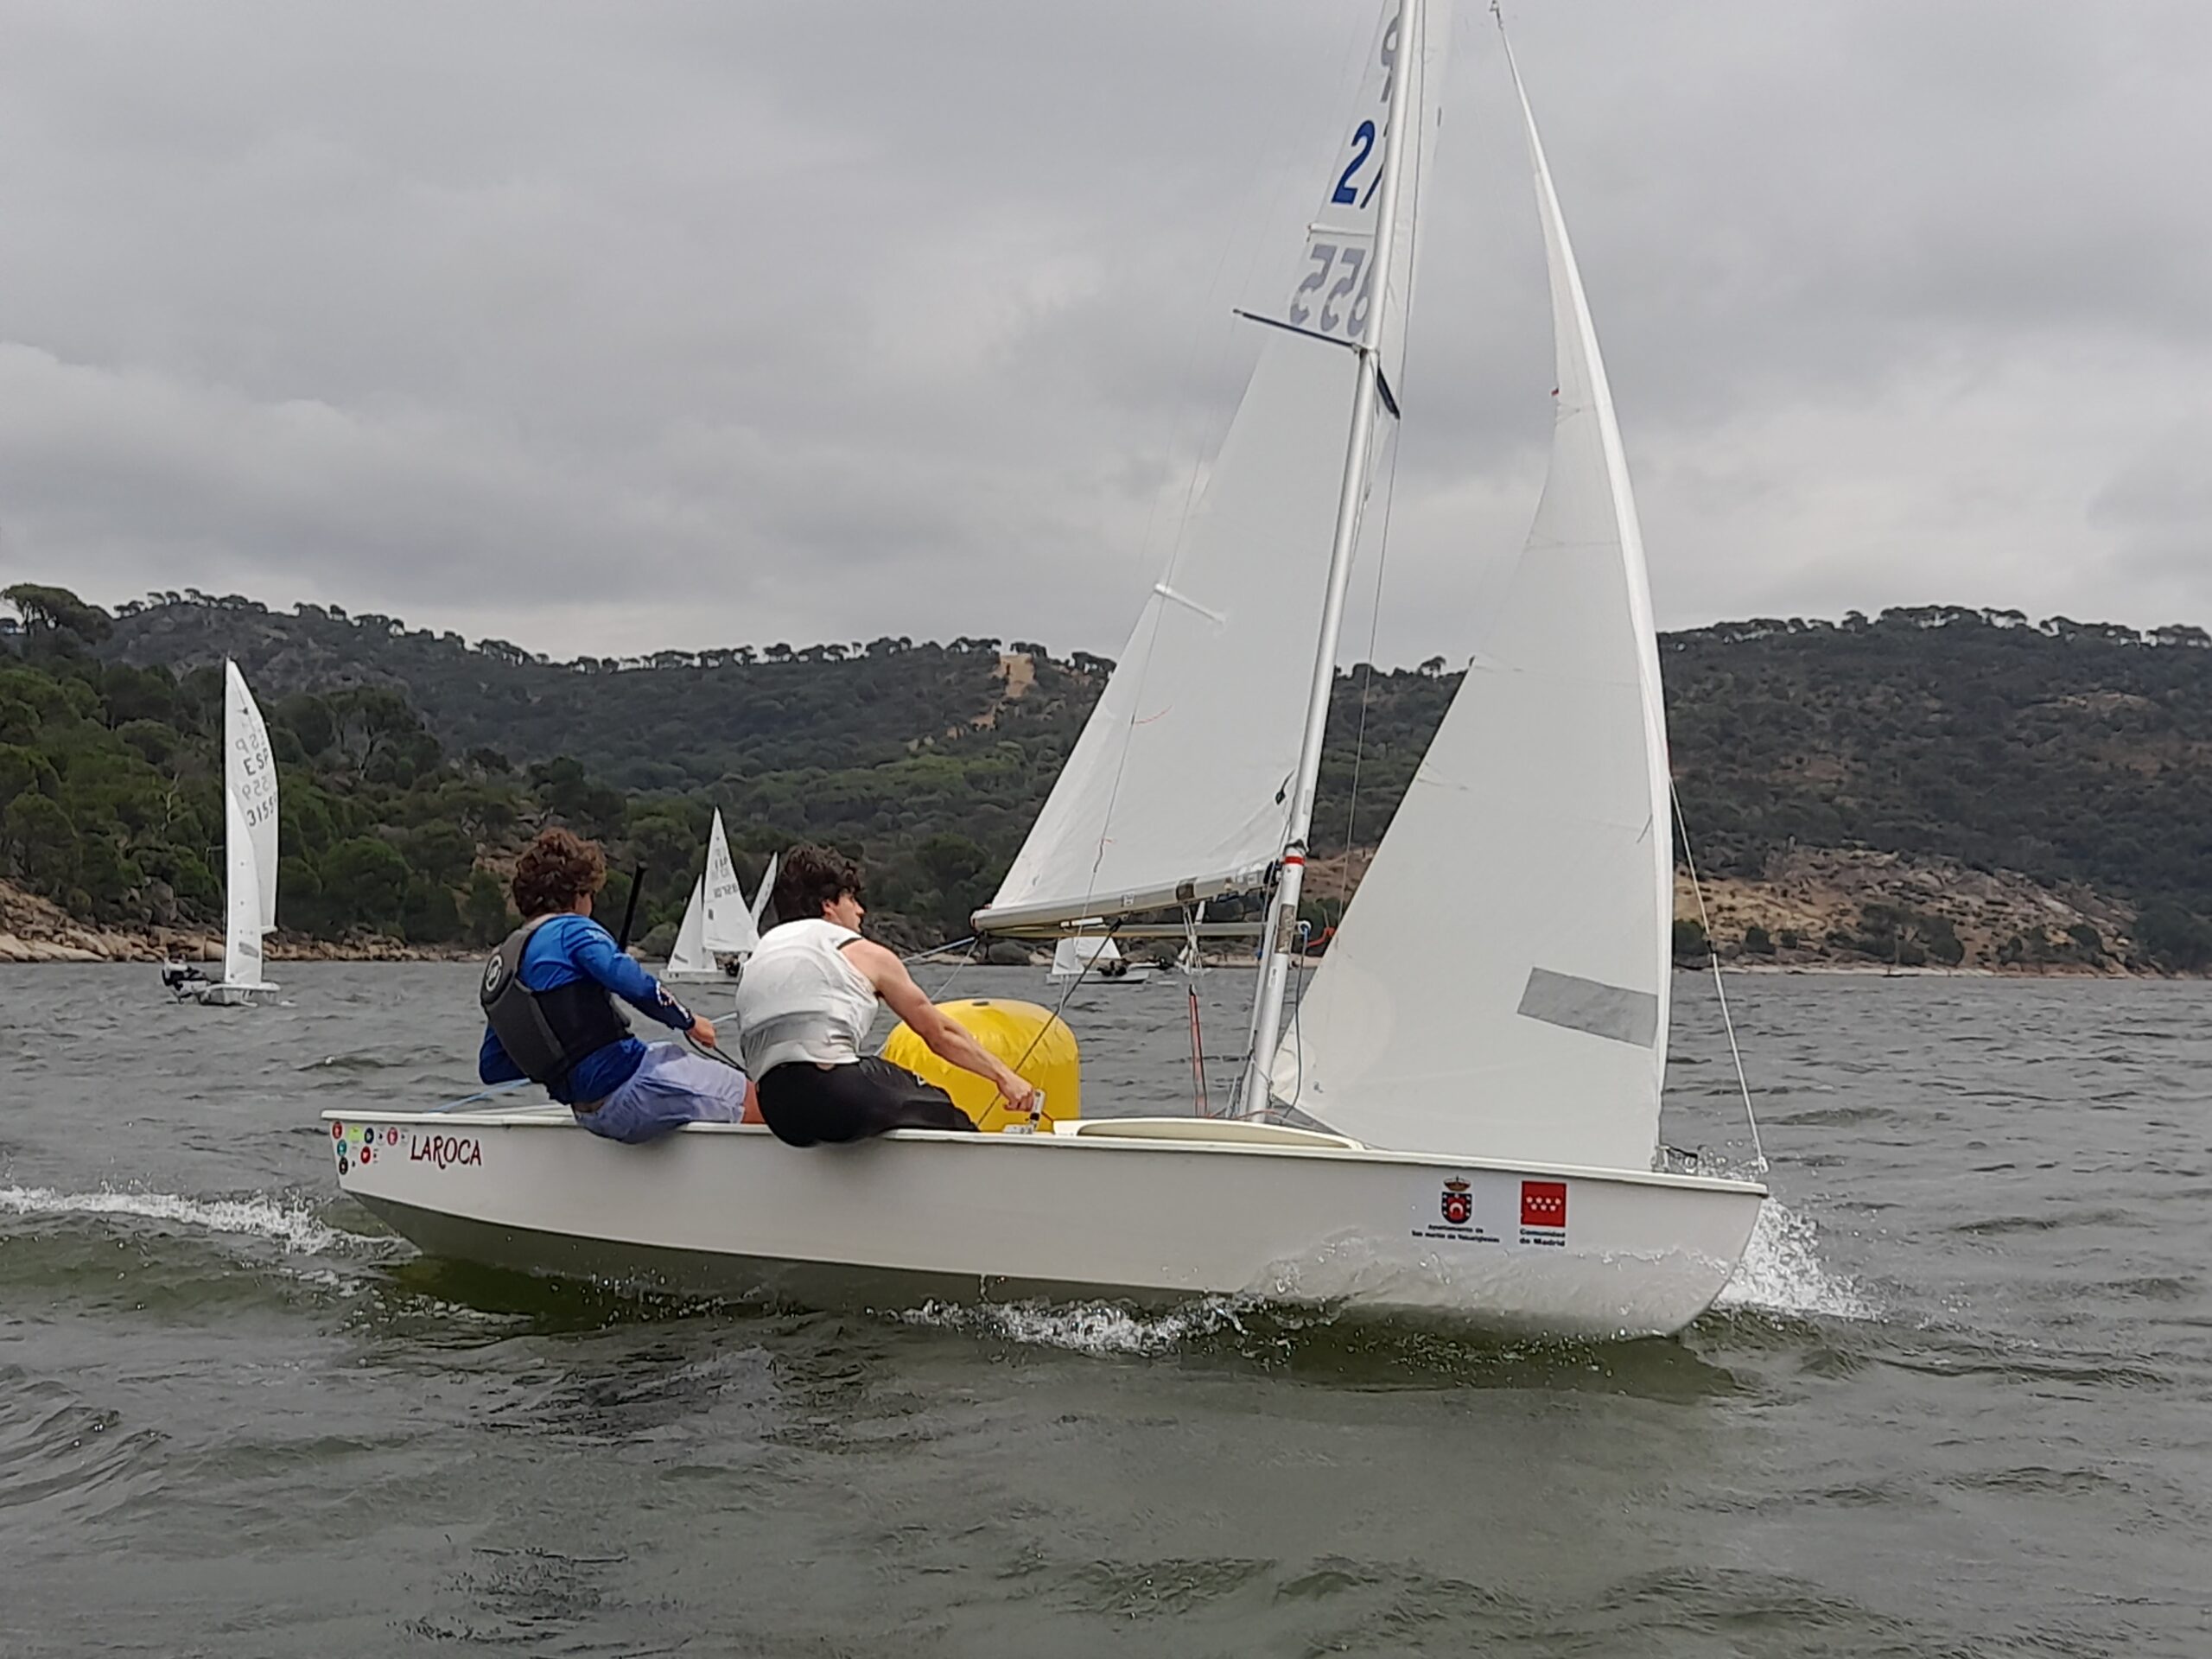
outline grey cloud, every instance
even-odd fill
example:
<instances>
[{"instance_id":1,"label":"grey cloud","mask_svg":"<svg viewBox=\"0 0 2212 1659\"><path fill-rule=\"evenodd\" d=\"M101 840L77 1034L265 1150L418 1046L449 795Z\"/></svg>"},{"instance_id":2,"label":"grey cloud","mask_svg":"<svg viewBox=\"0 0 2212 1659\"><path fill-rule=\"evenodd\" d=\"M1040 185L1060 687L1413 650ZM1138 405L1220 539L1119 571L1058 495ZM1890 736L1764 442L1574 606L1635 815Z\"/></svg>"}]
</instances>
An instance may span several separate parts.
<instances>
[{"instance_id":1,"label":"grey cloud","mask_svg":"<svg viewBox=\"0 0 2212 1659\"><path fill-rule=\"evenodd\" d=\"M1251 359L1230 308L1274 296L1312 201L1372 13L1339 0L1150 0L1051 9L989 0L800 8L743 4L136 7L0 0L0 530L7 573L68 578L100 599L184 584L334 601L568 652L759 639L991 632L1114 652ZM2201 207L2212 118L2195 79L2212 53L2212 11L2183 0L2094 11L1997 3L1652 5L1571 0L1516 17L1516 35L1605 342L1645 516L1662 622L1952 599L2145 622L2212 615L2212 577L2189 561L2205 513L2190 450L2212 380L2212 219ZM1380 653L1401 660L1463 647L1489 570L1516 544L1541 480L1551 353L1525 166L1488 16L1466 8L1426 226Z\"/></svg>"}]
</instances>

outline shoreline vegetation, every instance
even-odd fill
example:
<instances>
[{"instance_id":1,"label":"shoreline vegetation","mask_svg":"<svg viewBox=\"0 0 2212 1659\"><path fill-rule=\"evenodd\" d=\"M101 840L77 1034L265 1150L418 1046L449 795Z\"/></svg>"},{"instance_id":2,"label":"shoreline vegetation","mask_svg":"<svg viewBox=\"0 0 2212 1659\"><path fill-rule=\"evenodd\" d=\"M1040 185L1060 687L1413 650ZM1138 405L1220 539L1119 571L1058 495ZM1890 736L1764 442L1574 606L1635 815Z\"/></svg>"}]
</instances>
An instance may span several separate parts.
<instances>
[{"instance_id":1,"label":"shoreline vegetation","mask_svg":"<svg viewBox=\"0 0 2212 1659\"><path fill-rule=\"evenodd\" d=\"M700 865L709 814L723 810L741 880L757 882L770 853L803 839L839 845L869 868L871 931L905 952L962 936L1012 860L1114 666L1105 658L987 638L748 646L556 662L505 641L409 628L397 619L304 603L282 613L244 596L165 592L106 611L60 588L17 584L0 612L0 961L208 959L221 930L221 663L235 658L266 713L282 786L278 920L270 959L432 960L473 957L514 925L505 887L515 854L543 824L560 822L605 843L612 872L602 906L618 914L639 876L637 944L646 960L664 958ZM2000 611L1924 606L1837 620L1754 619L1661 636L1675 774L1706 900L1677 880L1677 963L1747 969L2113 976L2212 971L2212 635L2193 626L2140 630ZM1440 657L1407 669L1356 666L1338 676L1301 918L1319 938L1338 920L1460 681ZM994 960L1040 959L1026 946L1000 942Z\"/></svg>"}]
</instances>

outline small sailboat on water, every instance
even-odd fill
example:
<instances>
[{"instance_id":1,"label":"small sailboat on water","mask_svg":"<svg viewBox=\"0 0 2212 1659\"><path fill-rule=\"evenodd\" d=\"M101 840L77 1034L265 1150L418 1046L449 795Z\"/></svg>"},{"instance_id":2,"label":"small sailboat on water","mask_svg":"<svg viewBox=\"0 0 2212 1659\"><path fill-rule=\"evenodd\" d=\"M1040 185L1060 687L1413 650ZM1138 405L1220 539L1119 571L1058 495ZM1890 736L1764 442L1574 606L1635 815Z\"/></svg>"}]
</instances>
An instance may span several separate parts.
<instances>
[{"instance_id":1,"label":"small sailboat on water","mask_svg":"<svg viewBox=\"0 0 2212 1659\"><path fill-rule=\"evenodd\" d=\"M671 982L709 983L726 982L734 976L721 958L739 965L760 945L759 918L772 889L776 865L772 858L755 899L748 905L735 871L721 811L716 808L712 819L705 868L695 884L666 965L659 976Z\"/></svg>"},{"instance_id":2,"label":"small sailboat on water","mask_svg":"<svg viewBox=\"0 0 2212 1659\"><path fill-rule=\"evenodd\" d=\"M278 848L278 785L273 754L264 719L236 663L226 658L224 739L226 935L223 976L213 983L181 963L164 967L163 981L175 995L210 1005L228 1006L272 1001L279 988L264 978L263 937L276 927Z\"/></svg>"},{"instance_id":3,"label":"small sailboat on water","mask_svg":"<svg viewBox=\"0 0 2212 1659\"><path fill-rule=\"evenodd\" d=\"M1077 935L1061 938L1056 944L1048 977L1054 982L1084 981L1087 983L1128 986L1147 982L1156 971L1151 966L1132 964L1122 956L1112 938L1102 935Z\"/></svg>"},{"instance_id":4,"label":"small sailboat on water","mask_svg":"<svg viewBox=\"0 0 2212 1659\"><path fill-rule=\"evenodd\" d=\"M1663 717L1640 534L1595 334L1540 143L1521 96L1550 279L1558 365L1551 474L1514 577L1467 677L1305 997L1289 1005L1301 880L1342 613L1382 422L1395 423L1414 238L1440 76L1426 0L1389 0L1287 298L1267 315L1258 365L1180 546L979 931L1052 939L1119 918L1179 911L1195 941L1199 907L1214 894L1265 894L1262 956L1236 1117L1097 1117L1025 1135L900 1131L859 1148L793 1153L753 1126L690 1125L652 1158L594 1141L556 1108L472 1114L329 1114L341 1185L423 1248L527 1268L818 1296L1107 1294L1153 1302L1212 1293L1378 1312L1418 1311L1496 1327L1599 1337L1674 1332L1709 1307L1745 1252L1765 1193L1758 1183L1655 1170L1669 1007L1672 852ZM1461 941L1445 963L1418 948L1441 937ZM1315 642L1305 664L1283 648L1294 636Z\"/></svg>"}]
</instances>

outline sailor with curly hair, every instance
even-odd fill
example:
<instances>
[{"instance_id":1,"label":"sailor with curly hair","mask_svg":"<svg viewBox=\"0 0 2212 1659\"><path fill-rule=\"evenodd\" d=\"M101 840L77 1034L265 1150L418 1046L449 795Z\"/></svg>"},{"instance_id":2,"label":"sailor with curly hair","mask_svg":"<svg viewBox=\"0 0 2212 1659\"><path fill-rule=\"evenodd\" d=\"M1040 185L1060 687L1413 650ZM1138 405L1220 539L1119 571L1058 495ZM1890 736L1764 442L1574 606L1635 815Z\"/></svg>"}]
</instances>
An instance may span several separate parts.
<instances>
[{"instance_id":1,"label":"sailor with curly hair","mask_svg":"<svg viewBox=\"0 0 2212 1659\"><path fill-rule=\"evenodd\" d=\"M695 1015L623 951L603 926L592 919L593 896L604 883L607 867L601 849L562 828L543 830L518 859L511 890L524 922L486 962L480 998L488 1023L480 1053L480 1076L487 1084L527 1077L572 1109L578 1122L595 1134L626 1143L643 1142L690 1122L745 1122L748 1085L742 1071L669 1042L649 1046L632 1036L613 1000L617 995L645 1014L711 1049L717 1037L711 1021Z\"/></svg>"}]
</instances>

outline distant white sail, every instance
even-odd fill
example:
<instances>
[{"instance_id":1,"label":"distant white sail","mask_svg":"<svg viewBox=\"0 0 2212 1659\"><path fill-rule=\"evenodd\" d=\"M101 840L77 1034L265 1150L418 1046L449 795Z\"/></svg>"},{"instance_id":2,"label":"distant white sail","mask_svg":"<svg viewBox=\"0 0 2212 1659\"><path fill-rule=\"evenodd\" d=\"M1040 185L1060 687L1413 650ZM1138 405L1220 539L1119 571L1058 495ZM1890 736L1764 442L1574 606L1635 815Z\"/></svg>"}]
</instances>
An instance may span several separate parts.
<instances>
[{"instance_id":1,"label":"distant white sail","mask_svg":"<svg viewBox=\"0 0 2212 1659\"><path fill-rule=\"evenodd\" d=\"M717 968L705 944L703 928L704 899L704 879L696 880L664 971L668 975L712 975Z\"/></svg>"},{"instance_id":2,"label":"distant white sail","mask_svg":"<svg viewBox=\"0 0 2212 1659\"><path fill-rule=\"evenodd\" d=\"M1655 1154L1669 1024L1672 868L1668 763L1656 642L1639 528L1611 399L1581 282L1524 92L1522 102L1550 271L1558 378L1551 469L1534 524L1505 596L1275 1058L1274 1094L1332 1126L1379 1147L1478 1152L1484 1157L1647 1170Z\"/></svg>"},{"instance_id":3,"label":"distant white sail","mask_svg":"<svg viewBox=\"0 0 2212 1659\"><path fill-rule=\"evenodd\" d=\"M1270 315L1256 368L1177 551L1145 605L1119 663L996 897L974 919L980 931L1119 914L1255 887L1282 851L1288 815L1285 791L1296 766L1357 380L1355 353L1379 311L1386 337L1378 344L1387 382L1402 353L1402 301L1379 308L1363 279L1372 265L1383 120L1392 79L1404 64L1422 77L1410 100L1425 143L1433 130L1425 40L1401 53L1398 7L1384 8L1360 95L1308 232L1287 301ZM1411 260L1399 257L1393 288L1411 281ZM1410 213L1400 212L1401 236L1410 236Z\"/></svg>"},{"instance_id":4,"label":"distant white sail","mask_svg":"<svg viewBox=\"0 0 2212 1659\"><path fill-rule=\"evenodd\" d=\"M276 926L278 858L278 783L271 747L263 717L235 662L226 659L225 785L243 810L260 931L269 931ZM238 866L234 854L226 858L233 873Z\"/></svg>"},{"instance_id":5,"label":"distant white sail","mask_svg":"<svg viewBox=\"0 0 2212 1659\"><path fill-rule=\"evenodd\" d=\"M760 937L734 868L721 813L717 808L713 816L704 878L703 938L707 950L716 954L747 955L760 946Z\"/></svg>"},{"instance_id":6,"label":"distant white sail","mask_svg":"<svg viewBox=\"0 0 2212 1659\"><path fill-rule=\"evenodd\" d=\"M263 922L251 833L245 810L235 791L225 790L226 823L226 920L223 983L231 987L252 988L264 986Z\"/></svg>"},{"instance_id":7,"label":"distant white sail","mask_svg":"<svg viewBox=\"0 0 2212 1659\"><path fill-rule=\"evenodd\" d=\"M1053 979L1079 978L1089 966L1121 960L1121 955L1113 939L1103 936L1063 938L1057 942L1049 976Z\"/></svg>"},{"instance_id":8,"label":"distant white sail","mask_svg":"<svg viewBox=\"0 0 2212 1659\"><path fill-rule=\"evenodd\" d=\"M756 930L772 899L774 885L779 865L779 855L772 854L757 893L750 906L749 912Z\"/></svg>"}]
</instances>

